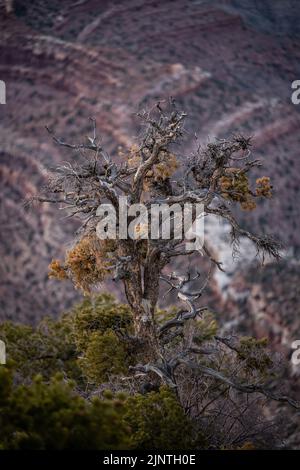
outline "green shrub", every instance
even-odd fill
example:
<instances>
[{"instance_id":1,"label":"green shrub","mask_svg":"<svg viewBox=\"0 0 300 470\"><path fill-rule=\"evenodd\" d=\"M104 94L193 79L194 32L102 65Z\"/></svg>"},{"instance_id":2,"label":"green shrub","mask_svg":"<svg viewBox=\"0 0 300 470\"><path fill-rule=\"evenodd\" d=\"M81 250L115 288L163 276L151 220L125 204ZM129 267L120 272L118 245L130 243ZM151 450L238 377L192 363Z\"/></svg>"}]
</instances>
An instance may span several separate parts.
<instances>
[{"instance_id":1,"label":"green shrub","mask_svg":"<svg viewBox=\"0 0 300 470\"><path fill-rule=\"evenodd\" d=\"M129 424L131 431L130 442L131 448L144 449L191 449L200 444L204 445L204 440L200 433L196 432L191 420L185 415L182 407L178 401L174 393L169 389L162 387L159 392L151 392L145 395L138 394L129 398L126 403L126 411L124 419Z\"/></svg>"},{"instance_id":2,"label":"green shrub","mask_svg":"<svg viewBox=\"0 0 300 470\"><path fill-rule=\"evenodd\" d=\"M30 385L20 385L14 388L12 386L12 371L5 367L1 367L0 372L0 448L7 449L122 449L128 447L128 427L123 420L124 406L123 401L94 398L90 402L74 393L74 384L70 382L65 382L61 375L54 376L49 383L42 382L42 376L37 376Z\"/></svg>"}]
</instances>

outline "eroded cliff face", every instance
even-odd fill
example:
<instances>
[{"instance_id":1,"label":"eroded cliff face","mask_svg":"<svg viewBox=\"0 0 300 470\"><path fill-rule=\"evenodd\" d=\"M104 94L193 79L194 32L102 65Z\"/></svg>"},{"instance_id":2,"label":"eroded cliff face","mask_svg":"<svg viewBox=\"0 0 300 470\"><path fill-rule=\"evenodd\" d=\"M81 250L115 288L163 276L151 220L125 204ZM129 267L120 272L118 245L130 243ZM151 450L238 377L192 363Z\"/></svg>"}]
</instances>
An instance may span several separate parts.
<instances>
[{"instance_id":1,"label":"eroded cliff face","mask_svg":"<svg viewBox=\"0 0 300 470\"><path fill-rule=\"evenodd\" d=\"M258 231L273 232L285 242L287 250L300 249L298 205L300 183L299 152L299 109L290 102L291 82L300 78L299 61L299 12L294 1L261 2L213 1L166 0L162 2L133 0L122 2L84 0L80 1L31 1L19 0L12 2L11 12L1 9L0 78L7 83L7 104L1 106L0 136L1 140L1 308L0 317L32 322L47 314L56 315L71 304L78 296L72 286L47 280L47 267L52 257L59 258L70 243L76 224L69 220L64 222L62 212L47 205L39 206L27 213L22 210L22 200L36 193L46 183L46 169L64 160L74 160L76 155L55 146L45 131L45 124L71 142L80 142L89 132L89 116L95 116L105 146L113 155L119 148L131 145L137 129L134 111L158 99L173 95L189 114L188 128L203 140L242 131L253 136L253 153L264 162L266 174L272 177L276 190L273 198L253 213L239 214L245 226ZM218 310L231 311L231 315L248 319L248 314L241 313L241 305L231 289L239 282L252 293L257 290L266 296L265 280L247 278L243 268L233 266L226 280L215 277L209 295ZM246 304L252 327L259 327L264 331L264 323L256 319L258 304ZM266 316L281 324L282 306L274 300L272 312ZM222 246L217 230L211 227L211 236L220 252ZM280 283L277 275L269 286L275 298ZM282 276L289 279L291 266L289 262L281 266ZM288 289L281 294L285 300L290 295Z\"/></svg>"},{"instance_id":2,"label":"eroded cliff face","mask_svg":"<svg viewBox=\"0 0 300 470\"><path fill-rule=\"evenodd\" d=\"M299 272L299 261L293 257L277 263L271 262L262 267L257 264L248 265L243 259L235 272L231 280L229 288L216 300L215 306L223 325L223 334L229 334L233 333L246 336L252 335L257 338L267 338L274 355L278 368L277 384L275 390L298 399L300 391L300 366L293 363L292 358L294 351L292 347L293 342L300 339L300 316L299 299L300 295ZM286 430L281 437L284 439L283 444L286 448L300 449L299 415L291 408L283 409L278 403L270 402L269 407L270 416L277 416Z\"/></svg>"}]
</instances>

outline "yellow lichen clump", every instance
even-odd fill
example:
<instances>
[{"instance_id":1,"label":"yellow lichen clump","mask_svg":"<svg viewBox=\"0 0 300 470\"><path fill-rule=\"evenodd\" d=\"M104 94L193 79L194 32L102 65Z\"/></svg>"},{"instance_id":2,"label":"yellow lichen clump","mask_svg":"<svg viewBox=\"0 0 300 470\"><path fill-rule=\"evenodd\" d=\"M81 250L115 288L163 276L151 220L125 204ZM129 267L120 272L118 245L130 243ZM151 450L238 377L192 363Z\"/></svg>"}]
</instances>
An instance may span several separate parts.
<instances>
[{"instance_id":1,"label":"yellow lichen clump","mask_svg":"<svg viewBox=\"0 0 300 470\"><path fill-rule=\"evenodd\" d=\"M63 280L68 278L66 271L66 270L61 264L60 260L54 259L56 260L52 260L49 266L49 278L54 278L59 280Z\"/></svg>"},{"instance_id":2,"label":"yellow lichen clump","mask_svg":"<svg viewBox=\"0 0 300 470\"><path fill-rule=\"evenodd\" d=\"M134 168L138 166L139 165L141 161L141 157L140 155L138 146L135 144L131 146L129 150L129 154L127 158L128 165L130 168ZM120 155L124 157L124 153L120 153Z\"/></svg>"},{"instance_id":3,"label":"yellow lichen clump","mask_svg":"<svg viewBox=\"0 0 300 470\"><path fill-rule=\"evenodd\" d=\"M140 223L136 225L134 229L134 234L136 239L140 239L147 238L148 236L148 224L146 223Z\"/></svg>"},{"instance_id":4,"label":"yellow lichen clump","mask_svg":"<svg viewBox=\"0 0 300 470\"><path fill-rule=\"evenodd\" d=\"M159 155L159 162L153 166L153 169L148 172L146 176L149 178L154 178L155 181L161 180L165 180L171 176L176 171L178 167L178 163L175 155L169 152L165 151L161 151Z\"/></svg>"},{"instance_id":5,"label":"yellow lichen clump","mask_svg":"<svg viewBox=\"0 0 300 470\"><path fill-rule=\"evenodd\" d=\"M246 172L241 169L237 168L227 168L225 171L226 174L220 178L220 187L222 192L222 196L226 199L234 201L239 202L243 210L252 210L256 208L256 204L253 198L249 185L249 180Z\"/></svg>"},{"instance_id":6,"label":"yellow lichen clump","mask_svg":"<svg viewBox=\"0 0 300 470\"><path fill-rule=\"evenodd\" d=\"M272 195L272 191L271 193L272 188L269 177L264 176L262 177L257 179L256 182L256 195L258 196L267 197L271 197Z\"/></svg>"},{"instance_id":7,"label":"yellow lichen clump","mask_svg":"<svg viewBox=\"0 0 300 470\"><path fill-rule=\"evenodd\" d=\"M49 267L50 269L49 276L60 280L68 278L74 282L75 287L81 289L87 294L90 290L91 286L102 282L107 275L112 264L111 254L116 248L114 240L101 240L97 238L96 234L91 234L83 237L80 241L76 243L74 247L68 251L63 265L57 260L53 260Z\"/></svg>"},{"instance_id":8,"label":"yellow lichen clump","mask_svg":"<svg viewBox=\"0 0 300 470\"><path fill-rule=\"evenodd\" d=\"M154 164L152 168L146 174L144 183L143 187L146 192L151 188L151 183L155 182L164 181L170 177L178 168L178 163L177 159L175 155L167 151L161 151L158 158L158 162ZM135 144L129 149L128 164L130 168L134 168L138 166L141 162L141 156L138 148Z\"/></svg>"},{"instance_id":9,"label":"yellow lichen clump","mask_svg":"<svg viewBox=\"0 0 300 470\"><path fill-rule=\"evenodd\" d=\"M219 184L223 197L232 201L239 202L242 209L245 210L252 210L256 208L256 203L253 197L271 197L272 195L271 191L272 187L270 182L270 178L265 176L257 179L255 193L251 191L248 177L245 170L237 168L227 168L224 175L220 178Z\"/></svg>"}]
</instances>

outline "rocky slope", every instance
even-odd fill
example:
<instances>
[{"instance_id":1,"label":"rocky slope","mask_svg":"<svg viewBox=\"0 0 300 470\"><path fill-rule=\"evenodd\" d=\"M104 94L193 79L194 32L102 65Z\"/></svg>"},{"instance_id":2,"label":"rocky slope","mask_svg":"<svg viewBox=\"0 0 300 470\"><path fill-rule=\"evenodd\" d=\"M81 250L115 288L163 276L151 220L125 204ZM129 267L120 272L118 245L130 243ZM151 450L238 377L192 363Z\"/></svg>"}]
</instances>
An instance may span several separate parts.
<instances>
[{"instance_id":1,"label":"rocky slope","mask_svg":"<svg viewBox=\"0 0 300 470\"><path fill-rule=\"evenodd\" d=\"M300 181L299 144L300 108L290 103L291 81L300 78L299 13L296 0L259 2L228 0L194 1L182 0L78 1L17 0L13 2L2 2L0 21L0 78L7 83L7 104L0 107L1 199L1 306L0 317L32 322L47 314L54 315L71 304L78 295L71 286L47 280L47 266L52 257L59 257L71 240L74 226L70 221L65 222L60 212L45 205L24 213L21 200L36 193L46 180L46 168L64 160L75 159L76 155L56 147L43 128L46 124L67 140L80 142L89 131L88 116L95 116L105 145L110 152L116 152L118 147L131 145L137 126L134 111L158 98L174 96L189 114L188 128L202 139L225 136L232 132L243 131L254 136L253 153L264 161L266 174L272 177L276 189L274 198L253 214L239 214L244 224L259 231L273 232L283 240L295 260L300 246L298 207ZM292 322L292 313L287 313L284 301L297 305L296 280L300 265L286 262L279 268L287 287L280 294L283 301L276 304L277 289L283 284L275 273L277 267L267 267L259 279L246 275L242 268L231 268L234 283L215 278L213 288L216 309L229 311L236 319L242 307L242 318L251 318L247 324L259 334L272 330L278 322L284 329L285 321ZM260 329L256 316L262 307L256 294L244 309L237 300L246 292L258 292L266 299L268 288L274 297L273 305ZM221 239L215 236L216 245L221 247Z\"/></svg>"}]
</instances>

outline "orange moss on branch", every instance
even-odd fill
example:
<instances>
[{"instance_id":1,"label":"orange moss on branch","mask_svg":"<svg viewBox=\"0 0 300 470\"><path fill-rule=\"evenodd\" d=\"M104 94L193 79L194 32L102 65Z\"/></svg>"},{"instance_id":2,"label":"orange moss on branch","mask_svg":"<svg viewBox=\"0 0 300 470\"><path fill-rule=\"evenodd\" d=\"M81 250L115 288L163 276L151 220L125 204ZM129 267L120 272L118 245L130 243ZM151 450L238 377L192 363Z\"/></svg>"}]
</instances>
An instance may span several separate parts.
<instances>
[{"instance_id":1,"label":"orange moss on branch","mask_svg":"<svg viewBox=\"0 0 300 470\"><path fill-rule=\"evenodd\" d=\"M270 182L270 178L265 176L262 177L257 179L256 182L257 187L256 188L256 194L257 196L266 197L272 197L272 186Z\"/></svg>"},{"instance_id":2,"label":"orange moss on branch","mask_svg":"<svg viewBox=\"0 0 300 470\"><path fill-rule=\"evenodd\" d=\"M256 203L254 199L256 197L271 197L272 195L271 191L272 187L270 182L270 178L265 176L257 179L256 182L256 188L254 193L251 191L249 179L246 170L239 168L225 168L225 174L219 179L219 185L222 192L222 196L226 199L236 202L238 202L243 210L252 210L256 208Z\"/></svg>"},{"instance_id":3,"label":"orange moss on branch","mask_svg":"<svg viewBox=\"0 0 300 470\"><path fill-rule=\"evenodd\" d=\"M71 279L77 289L82 289L85 293L89 293L92 286L102 282L108 274L113 262L113 253L117 247L114 240L99 240L94 232L84 237L75 244L73 248L67 251L64 265L58 260L52 260L49 266L50 270L49 277L61 280L66 279Z\"/></svg>"},{"instance_id":4,"label":"orange moss on branch","mask_svg":"<svg viewBox=\"0 0 300 470\"><path fill-rule=\"evenodd\" d=\"M161 150L159 154L158 160L148 172L145 176L145 180L143 186L144 191L149 191L153 183L165 181L173 175L178 168L179 164L175 155L170 152L166 150ZM138 167L141 162L142 162L142 158L137 145L133 145L129 151L128 160L128 164L130 168Z\"/></svg>"}]
</instances>

